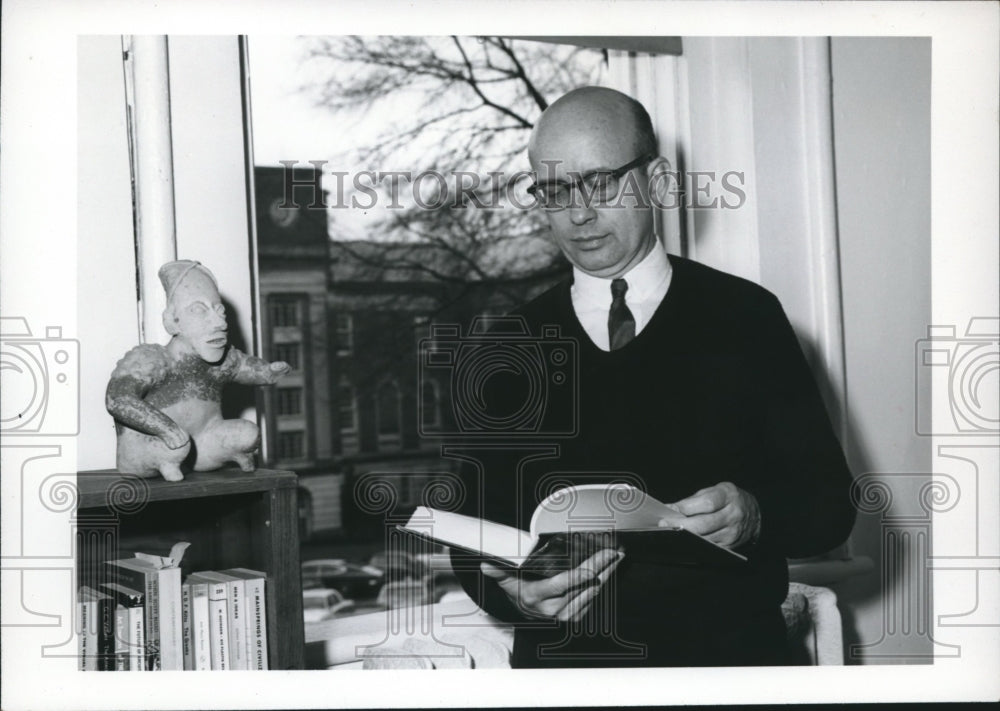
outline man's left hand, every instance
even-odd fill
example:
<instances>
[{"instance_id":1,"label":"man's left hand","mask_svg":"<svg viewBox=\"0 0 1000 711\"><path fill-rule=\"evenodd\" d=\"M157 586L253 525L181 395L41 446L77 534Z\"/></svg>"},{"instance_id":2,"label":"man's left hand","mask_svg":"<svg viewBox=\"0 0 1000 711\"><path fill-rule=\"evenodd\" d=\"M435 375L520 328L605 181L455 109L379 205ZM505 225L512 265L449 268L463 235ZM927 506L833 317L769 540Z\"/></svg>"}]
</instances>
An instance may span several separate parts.
<instances>
[{"instance_id":1,"label":"man's left hand","mask_svg":"<svg viewBox=\"0 0 1000 711\"><path fill-rule=\"evenodd\" d=\"M722 483L700 490L691 496L670 505L684 516L672 516L661 520L660 525L678 526L704 536L714 543L730 548L738 548L757 539L760 531L760 513L758 503L754 496L729 482Z\"/></svg>"}]
</instances>

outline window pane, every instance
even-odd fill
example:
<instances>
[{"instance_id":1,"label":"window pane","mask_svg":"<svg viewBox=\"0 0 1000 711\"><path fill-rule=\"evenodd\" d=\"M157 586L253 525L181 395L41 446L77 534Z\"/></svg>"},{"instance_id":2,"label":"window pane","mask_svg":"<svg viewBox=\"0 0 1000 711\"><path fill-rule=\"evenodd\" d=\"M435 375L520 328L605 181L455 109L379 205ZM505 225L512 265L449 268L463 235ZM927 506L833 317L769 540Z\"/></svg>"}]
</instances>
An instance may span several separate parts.
<instances>
[{"instance_id":1,"label":"window pane","mask_svg":"<svg viewBox=\"0 0 1000 711\"><path fill-rule=\"evenodd\" d=\"M287 431L278 433L278 458L281 460L288 460L301 459L304 455L304 433L300 431Z\"/></svg>"},{"instance_id":2,"label":"window pane","mask_svg":"<svg viewBox=\"0 0 1000 711\"><path fill-rule=\"evenodd\" d=\"M380 387L378 397L378 435L398 435L400 431L400 399L398 387L393 383L386 383Z\"/></svg>"},{"instance_id":3,"label":"window pane","mask_svg":"<svg viewBox=\"0 0 1000 711\"><path fill-rule=\"evenodd\" d=\"M277 410L279 415L297 415L302 413L302 390L299 388L279 388L277 392Z\"/></svg>"},{"instance_id":4,"label":"window pane","mask_svg":"<svg viewBox=\"0 0 1000 711\"><path fill-rule=\"evenodd\" d=\"M314 529L357 542L353 550L303 550L304 559L351 558L351 563L370 563L374 551L385 553L384 521L363 513L354 486L367 471L394 472L402 498L416 503L427 478L410 478L419 471L459 472L462 463L441 456L438 436L447 429L450 412L442 408L450 372L437 370L434 383L423 387L419 341L430 336L430 322L451 328L458 339L481 311L504 314L568 275L570 268L548 236L543 213L511 206L519 196L502 196L507 178L529 168L524 153L530 129L545 104L574 86L602 83L607 69L602 51L495 37L302 37L256 36L248 38L251 86L257 249L261 303L265 305L262 351L293 366L281 382L271 398L269 449L310 483ZM485 105L462 75L425 70L460 62L464 51L490 102ZM392 181L364 179L362 172L389 169L409 173L398 181L398 209L390 209ZM479 179L475 197L498 206L479 210L458 171L474 171ZM366 210L367 195L354 184L359 179L377 193L376 205ZM435 203L435 194L449 204L426 210L414 198ZM449 209L453 198L470 209ZM432 430L423 439L417 423Z\"/></svg>"},{"instance_id":5,"label":"window pane","mask_svg":"<svg viewBox=\"0 0 1000 711\"><path fill-rule=\"evenodd\" d=\"M301 369L300 356L300 345L296 343L280 343L275 345L274 350L274 360L287 362L293 371Z\"/></svg>"},{"instance_id":6,"label":"window pane","mask_svg":"<svg viewBox=\"0 0 1000 711\"><path fill-rule=\"evenodd\" d=\"M421 406L422 410L422 421L425 426L435 427L439 424L439 401L438 388L435 382L428 380L423 383Z\"/></svg>"},{"instance_id":7,"label":"window pane","mask_svg":"<svg viewBox=\"0 0 1000 711\"><path fill-rule=\"evenodd\" d=\"M354 339L353 326L353 319L351 315L342 313L335 316L335 333L338 355L350 354L353 350Z\"/></svg>"}]
</instances>

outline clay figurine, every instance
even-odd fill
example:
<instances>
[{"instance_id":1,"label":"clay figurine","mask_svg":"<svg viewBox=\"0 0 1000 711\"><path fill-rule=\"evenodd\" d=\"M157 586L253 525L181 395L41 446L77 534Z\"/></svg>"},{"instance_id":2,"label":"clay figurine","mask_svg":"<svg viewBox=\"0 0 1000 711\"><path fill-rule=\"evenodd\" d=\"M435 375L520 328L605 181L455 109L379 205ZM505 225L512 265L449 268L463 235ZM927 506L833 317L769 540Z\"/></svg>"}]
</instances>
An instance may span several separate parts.
<instances>
[{"instance_id":1,"label":"clay figurine","mask_svg":"<svg viewBox=\"0 0 1000 711\"><path fill-rule=\"evenodd\" d=\"M258 425L243 419L223 419L221 407L222 388L229 382L251 385L271 385L291 369L285 362L270 363L229 346L226 315L213 274L198 262L183 260L165 263L158 274L167 295L167 306L163 313L163 325L172 337L167 345L145 344L131 349L116 365L106 391L106 408L115 420L117 436L117 467L120 472L149 477L159 473L168 481L183 480L182 468L210 472L234 461L243 471L252 471L260 437Z\"/></svg>"}]
</instances>

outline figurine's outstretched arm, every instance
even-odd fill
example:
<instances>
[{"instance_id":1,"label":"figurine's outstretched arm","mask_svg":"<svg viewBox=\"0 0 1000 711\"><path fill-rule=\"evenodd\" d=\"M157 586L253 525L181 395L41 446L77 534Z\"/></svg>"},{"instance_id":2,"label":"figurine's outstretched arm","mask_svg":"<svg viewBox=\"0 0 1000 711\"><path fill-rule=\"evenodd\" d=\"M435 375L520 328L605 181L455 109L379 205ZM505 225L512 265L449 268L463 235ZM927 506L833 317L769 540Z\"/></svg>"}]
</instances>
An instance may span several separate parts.
<instances>
[{"instance_id":1,"label":"figurine's outstretched arm","mask_svg":"<svg viewBox=\"0 0 1000 711\"><path fill-rule=\"evenodd\" d=\"M189 435L166 414L142 400L143 395L165 376L167 365L165 356L159 346L140 345L129 351L118 363L110 378L106 392L106 408L115 420L135 430L159 437L171 449L177 449L185 445L190 439Z\"/></svg>"},{"instance_id":2,"label":"figurine's outstretched arm","mask_svg":"<svg viewBox=\"0 0 1000 711\"><path fill-rule=\"evenodd\" d=\"M231 347L226 360L232 360L234 365L232 380L237 383L248 385L267 385L276 383L279 379L291 370L291 365L282 361L269 362L255 356L250 355Z\"/></svg>"}]
</instances>

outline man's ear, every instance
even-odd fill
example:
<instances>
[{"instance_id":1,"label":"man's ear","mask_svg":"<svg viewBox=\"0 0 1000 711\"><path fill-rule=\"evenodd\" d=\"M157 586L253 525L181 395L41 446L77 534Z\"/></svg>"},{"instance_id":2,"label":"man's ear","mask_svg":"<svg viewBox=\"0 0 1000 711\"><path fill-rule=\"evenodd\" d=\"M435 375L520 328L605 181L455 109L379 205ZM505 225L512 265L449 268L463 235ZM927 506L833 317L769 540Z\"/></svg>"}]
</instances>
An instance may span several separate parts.
<instances>
[{"instance_id":1,"label":"man's ear","mask_svg":"<svg viewBox=\"0 0 1000 711\"><path fill-rule=\"evenodd\" d=\"M678 178L672 171L669 161L661 156L657 156L647 166L647 173L649 188L649 195L652 205L661 209L668 207Z\"/></svg>"},{"instance_id":2,"label":"man's ear","mask_svg":"<svg viewBox=\"0 0 1000 711\"><path fill-rule=\"evenodd\" d=\"M162 319L163 325L167 333L172 336L178 334L178 327L177 327L175 314L172 305L168 305L164 310L162 314Z\"/></svg>"}]
</instances>

